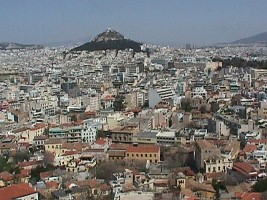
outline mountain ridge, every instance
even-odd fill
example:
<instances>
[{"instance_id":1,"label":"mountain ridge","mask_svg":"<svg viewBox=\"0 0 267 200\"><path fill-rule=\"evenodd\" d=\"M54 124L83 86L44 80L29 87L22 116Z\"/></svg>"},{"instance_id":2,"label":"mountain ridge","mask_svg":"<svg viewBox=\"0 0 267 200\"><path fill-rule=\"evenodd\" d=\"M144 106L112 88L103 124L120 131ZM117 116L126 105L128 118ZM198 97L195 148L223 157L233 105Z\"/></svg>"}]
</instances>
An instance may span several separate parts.
<instances>
[{"instance_id":1,"label":"mountain ridge","mask_svg":"<svg viewBox=\"0 0 267 200\"><path fill-rule=\"evenodd\" d=\"M234 42L230 42L230 44L244 44L259 43L267 44L267 32L262 32L264 33L261 33L248 37L233 41Z\"/></svg>"},{"instance_id":2,"label":"mountain ridge","mask_svg":"<svg viewBox=\"0 0 267 200\"><path fill-rule=\"evenodd\" d=\"M0 50L6 50L21 49L40 49L44 47L41 45L36 45L26 44L22 44L11 42L0 42Z\"/></svg>"},{"instance_id":3,"label":"mountain ridge","mask_svg":"<svg viewBox=\"0 0 267 200\"><path fill-rule=\"evenodd\" d=\"M99 34L90 41L80 46L74 48L70 51L85 51L83 50L89 51L108 50L116 50L133 49L134 52L140 52L141 50L141 43L133 41L134 40L127 39L121 34L113 29L109 28L107 30Z\"/></svg>"}]
</instances>

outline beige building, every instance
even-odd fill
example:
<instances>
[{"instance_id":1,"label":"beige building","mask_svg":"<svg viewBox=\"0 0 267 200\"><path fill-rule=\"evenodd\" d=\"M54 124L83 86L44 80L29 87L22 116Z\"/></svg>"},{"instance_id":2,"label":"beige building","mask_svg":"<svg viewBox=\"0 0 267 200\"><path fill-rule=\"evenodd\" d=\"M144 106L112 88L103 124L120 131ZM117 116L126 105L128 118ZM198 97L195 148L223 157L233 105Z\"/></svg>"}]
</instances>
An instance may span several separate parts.
<instances>
[{"instance_id":1,"label":"beige building","mask_svg":"<svg viewBox=\"0 0 267 200\"><path fill-rule=\"evenodd\" d=\"M198 169L198 170L203 169L204 169L205 165L205 160L207 160L211 157L213 156L217 156L221 154L220 149L218 148L212 143L206 140L199 140L196 142L196 146L195 155L196 165Z\"/></svg>"},{"instance_id":2,"label":"beige building","mask_svg":"<svg viewBox=\"0 0 267 200\"><path fill-rule=\"evenodd\" d=\"M56 154L56 155L60 155L64 152L62 152L62 148L63 140L58 138L54 138L52 139L48 139L50 140L46 141L44 147L45 147L45 151Z\"/></svg>"},{"instance_id":3,"label":"beige building","mask_svg":"<svg viewBox=\"0 0 267 200\"><path fill-rule=\"evenodd\" d=\"M155 145L141 145L133 144L135 145L131 145L126 148L126 161L131 163L138 162L145 162L149 161L151 163L156 163L160 161L160 147Z\"/></svg>"},{"instance_id":4,"label":"beige building","mask_svg":"<svg viewBox=\"0 0 267 200\"><path fill-rule=\"evenodd\" d=\"M33 140L35 136L39 136L43 135L46 128L46 125L44 124L36 124L35 126L31 128L26 130L26 131L21 132L21 136L19 142L30 142L28 143L33 144Z\"/></svg>"},{"instance_id":5,"label":"beige building","mask_svg":"<svg viewBox=\"0 0 267 200\"><path fill-rule=\"evenodd\" d=\"M204 160L204 172L207 173L211 173L226 172L227 168L232 168L233 164L233 161L229 159L219 155L216 155L212 156L206 160Z\"/></svg>"}]
</instances>

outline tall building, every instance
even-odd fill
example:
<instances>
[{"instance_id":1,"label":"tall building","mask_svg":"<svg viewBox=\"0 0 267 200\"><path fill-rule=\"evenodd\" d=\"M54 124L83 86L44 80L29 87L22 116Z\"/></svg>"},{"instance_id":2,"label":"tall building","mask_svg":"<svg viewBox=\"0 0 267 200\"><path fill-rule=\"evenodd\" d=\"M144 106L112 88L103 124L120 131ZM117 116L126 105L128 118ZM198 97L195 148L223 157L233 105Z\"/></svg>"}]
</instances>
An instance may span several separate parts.
<instances>
[{"instance_id":1,"label":"tall building","mask_svg":"<svg viewBox=\"0 0 267 200\"><path fill-rule=\"evenodd\" d=\"M166 87L156 88L149 88L148 93L148 98L149 106L150 108L154 108L157 104L163 100L168 101L173 100L174 96L175 96L175 92L174 91L171 87L167 86Z\"/></svg>"}]
</instances>

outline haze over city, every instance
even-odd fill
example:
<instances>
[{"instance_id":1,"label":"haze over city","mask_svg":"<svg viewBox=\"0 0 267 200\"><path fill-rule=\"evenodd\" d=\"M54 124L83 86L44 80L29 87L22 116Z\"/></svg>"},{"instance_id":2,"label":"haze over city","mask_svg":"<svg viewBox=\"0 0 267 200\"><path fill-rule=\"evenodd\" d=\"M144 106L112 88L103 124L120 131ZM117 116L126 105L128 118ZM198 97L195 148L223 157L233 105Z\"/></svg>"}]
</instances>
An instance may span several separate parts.
<instances>
[{"instance_id":1,"label":"haze over city","mask_svg":"<svg viewBox=\"0 0 267 200\"><path fill-rule=\"evenodd\" d=\"M228 200L267 200L267 21L266 13L267 1L229 0L103 0L42 0L0 0L0 200L28 199L41 200Z\"/></svg>"},{"instance_id":2,"label":"haze over city","mask_svg":"<svg viewBox=\"0 0 267 200\"><path fill-rule=\"evenodd\" d=\"M15 42L27 44L52 44L89 41L92 37L110 27L122 33L127 37L138 41L156 44L173 45L180 45L188 43L203 45L224 42L229 42L263 32L267 31L267 23L266 16L267 2L263 0L254 1L244 0L231 1L233 0L217 1L209 0L201 1L183 0L179 1L171 0L165 2L158 0L138 1L125 1L121 0L111 1L100 0L96 1L54 1L50 0L44 1L37 1L33 0L23 1L15 0L7 1L1 0L0 13L0 23L1 27L0 38L0 42Z\"/></svg>"}]
</instances>

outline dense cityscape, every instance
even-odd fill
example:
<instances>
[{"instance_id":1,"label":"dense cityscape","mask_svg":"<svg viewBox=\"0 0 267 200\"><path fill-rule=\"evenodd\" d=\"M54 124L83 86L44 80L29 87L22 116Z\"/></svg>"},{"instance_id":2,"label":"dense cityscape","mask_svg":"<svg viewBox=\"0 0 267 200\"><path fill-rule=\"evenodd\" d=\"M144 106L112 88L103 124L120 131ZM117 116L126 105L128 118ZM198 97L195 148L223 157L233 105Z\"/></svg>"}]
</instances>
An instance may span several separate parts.
<instances>
[{"instance_id":1,"label":"dense cityscape","mask_svg":"<svg viewBox=\"0 0 267 200\"><path fill-rule=\"evenodd\" d=\"M267 134L267 69L254 68L249 65L250 61L266 63L267 51L266 46L228 46L199 48L189 44L182 48L134 43L112 29L109 29L98 35L88 44L81 47L28 47L22 48L12 45L0 51L1 70L0 75L0 100L1 104L0 121L0 199L59 199L63 200L80 199L102 199L127 200L137 199L150 200L154 199L201 200L211 199L234 200L260 200L266 199ZM224 65L237 58L243 60L242 66ZM126 46L130 44L136 48L140 45L140 52ZM120 47L115 45L120 41ZM83 49L90 46L89 50ZM107 45L111 41L112 46Z\"/></svg>"}]
</instances>

